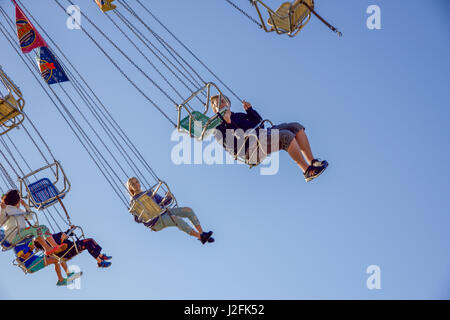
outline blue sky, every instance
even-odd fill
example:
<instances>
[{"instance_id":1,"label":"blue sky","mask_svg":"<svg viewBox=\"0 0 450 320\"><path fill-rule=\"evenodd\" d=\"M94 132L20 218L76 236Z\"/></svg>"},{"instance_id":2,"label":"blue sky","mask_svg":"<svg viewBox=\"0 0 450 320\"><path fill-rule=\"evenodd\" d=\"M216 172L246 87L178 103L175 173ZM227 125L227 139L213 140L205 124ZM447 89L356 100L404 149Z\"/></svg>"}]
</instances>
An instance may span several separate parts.
<instances>
[{"instance_id":1,"label":"blue sky","mask_svg":"<svg viewBox=\"0 0 450 320\"><path fill-rule=\"evenodd\" d=\"M171 127L118 73L80 31L66 29L64 13L50 0L22 1L58 43L92 85L159 175L170 184L179 202L194 209L205 228L214 230L216 243L204 246L174 228L153 233L134 222L2 35L1 64L24 92L28 114L38 126L67 172L72 183L72 190L65 200L74 222L83 226L87 235L95 238L114 259L111 269L99 270L87 252L71 261L84 271L80 290L58 289L52 267L28 277L11 264L12 252L0 253L0 297L4 299L26 298L103 299L410 299L449 298L449 215L448 182L450 175L446 160L449 156L450 43L449 6L446 1L385 1L377 0L317 1L316 10L341 30L345 36L339 38L314 18L298 37L292 39L263 32L223 1L152 1L150 8L231 87L265 117L275 122L297 121L306 126L314 154L329 161L331 165L320 178L310 183L305 183L301 172L285 153L280 154L280 171L274 176L261 176L258 170L236 165L173 165L170 155L175 142L170 141ZM120 42L130 55L138 57L106 20L92 1L77 1L83 11ZM374 3L381 7L382 30L368 30L366 8ZM366 269L370 264L381 267L381 290L368 290ZM152 86L138 78L143 87L175 117L175 112ZM14 8L9 1L1 0L0 4L13 18ZM17 141L32 160L34 153L17 135ZM233 102L234 110L239 111L239 103ZM244 1L241 7L252 10Z\"/></svg>"}]
</instances>

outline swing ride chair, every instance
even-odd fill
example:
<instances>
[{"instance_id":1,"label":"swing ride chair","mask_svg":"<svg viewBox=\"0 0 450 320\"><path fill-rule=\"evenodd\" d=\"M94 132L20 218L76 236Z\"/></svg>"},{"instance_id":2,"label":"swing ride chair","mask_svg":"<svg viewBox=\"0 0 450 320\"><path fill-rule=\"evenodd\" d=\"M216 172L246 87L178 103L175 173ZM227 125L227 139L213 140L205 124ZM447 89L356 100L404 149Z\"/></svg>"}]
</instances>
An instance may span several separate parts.
<instances>
[{"instance_id":1,"label":"swing ride chair","mask_svg":"<svg viewBox=\"0 0 450 320\"><path fill-rule=\"evenodd\" d=\"M59 257L55 255L51 255L58 260L60 264L62 260L63 261L68 261L71 259L66 259L65 255L74 248L76 251L76 255L80 253L76 245L76 240L81 240L85 239L84 231L81 227L77 226L72 229L72 235L68 237L73 243L72 247L68 248L63 256ZM42 251L36 251L26 259L23 261L21 261L20 256L12 261L12 265L19 267L25 274L29 274L34 273L30 270L38 264L40 259L36 259L36 262L31 265L27 267L26 262L34 257L42 258L44 254ZM10 232L0 241L2 249L2 251L8 251L21 244L23 244L31 240L32 236L20 239L16 242L11 244L6 241L7 237L13 233L18 231L17 224L16 222L16 227ZM36 212L30 212L33 218L34 222L29 224L34 226L38 226L39 224L38 218ZM7 218L10 219L17 219L13 215ZM79 235L75 234L78 230Z\"/></svg>"},{"instance_id":2,"label":"swing ride chair","mask_svg":"<svg viewBox=\"0 0 450 320\"><path fill-rule=\"evenodd\" d=\"M73 243L71 247L67 249L65 254L60 257L53 255L51 256L57 259L59 264L63 261L66 262L70 260L65 258L65 255L73 249L77 250L76 251L76 255L72 256L74 257L80 253L76 245L76 240L80 240L85 239L84 231L81 227L77 226L72 230L73 235L68 237ZM26 275L34 273L30 270L38 264L40 259L36 259L36 262L31 265L27 267L26 262L33 257L42 258L45 254L41 251L36 251L29 257L23 261L20 260L19 257L13 260L12 263L15 266L19 267ZM74 233L77 229L80 234L79 236ZM17 245L26 241L27 240L21 240Z\"/></svg>"},{"instance_id":3,"label":"swing ride chair","mask_svg":"<svg viewBox=\"0 0 450 320\"><path fill-rule=\"evenodd\" d=\"M253 167L257 166L267 157L267 153L265 149L261 145L261 143L259 139L257 129L264 129L265 124L268 123L272 126L274 125L269 119L263 120L251 130L245 134L244 141L240 146L236 155L234 155L234 159L249 165L250 170ZM254 141L257 144L250 151L250 143L246 152L245 148L248 142Z\"/></svg>"},{"instance_id":4,"label":"swing ride chair","mask_svg":"<svg viewBox=\"0 0 450 320\"><path fill-rule=\"evenodd\" d=\"M0 65L0 80L8 92L5 96L0 90L0 136L8 132L14 128L20 125L24 120L24 115L22 112L25 102L23 98L20 90L13 82L4 72Z\"/></svg>"},{"instance_id":5,"label":"swing ride chair","mask_svg":"<svg viewBox=\"0 0 450 320\"><path fill-rule=\"evenodd\" d=\"M274 31L278 34L288 34L291 38L298 34L303 27L308 23L311 18L311 11L314 7L314 0L297 0L293 2L284 2L275 12L261 0L249 0L255 7L261 22L262 27L266 32L270 32ZM262 13L262 9L265 9L268 13L269 17L266 22Z\"/></svg>"},{"instance_id":6,"label":"swing ride chair","mask_svg":"<svg viewBox=\"0 0 450 320\"><path fill-rule=\"evenodd\" d=\"M36 251L23 261L20 260L20 257L18 257L12 261L13 265L18 267L26 274L30 274L34 273L30 270L33 268L39 263L40 263L40 259L44 257L44 253L41 251ZM26 266L26 262L29 262L27 261L33 258L34 257L38 258L34 263L27 267Z\"/></svg>"},{"instance_id":7,"label":"swing ride chair","mask_svg":"<svg viewBox=\"0 0 450 320\"><path fill-rule=\"evenodd\" d=\"M116 9L117 6L111 3L116 0L95 0L97 4L103 12L108 12L108 11Z\"/></svg>"},{"instance_id":8,"label":"swing ride chair","mask_svg":"<svg viewBox=\"0 0 450 320\"><path fill-rule=\"evenodd\" d=\"M31 238L33 236L29 236L25 238L19 239L17 242L11 243L7 240L10 236L14 234L15 235L19 230L18 228L17 217L13 216L8 216L6 220L1 224L0 223L0 228L1 228L8 223L10 219L14 219L16 221L15 226L12 230L8 230L8 234L7 232L1 239L0 237L0 243L2 250L3 251L7 251L12 249L17 245ZM39 226L39 222L38 217L36 213L32 211L31 211L27 214L32 216L32 222L29 222L27 218L27 220L30 226Z\"/></svg>"},{"instance_id":9,"label":"swing ride chair","mask_svg":"<svg viewBox=\"0 0 450 320\"><path fill-rule=\"evenodd\" d=\"M47 208L59 201L67 216L67 212L61 200L63 199L70 189L70 183L63 169L58 161L55 162L36 170L21 178L19 178L21 195L25 190L28 201L28 205L38 210L42 210ZM42 178L32 183L28 183L29 178L46 170L50 168L53 172L55 180L53 182L47 178Z\"/></svg>"},{"instance_id":10,"label":"swing ride chair","mask_svg":"<svg viewBox=\"0 0 450 320\"><path fill-rule=\"evenodd\" d=\"M152 192L144 192L140 197L135 200L129 210L130 213L136 213L139 220L145 223L150 222L153 218L161 215L171 208L177 207L178 205L176 200L170 189L166 183L162 181L160 181L155 185L148 190ZM162 198L160 204L158 204L155 197L158 193ZM149 219L143 219L146 217L153 217Z\"/></svg>"},{"instance_id":11,"label":"swing ride chair","mask_svg":"<svg viewBox=\"0 0 450 320\"><path fill-rule=\"evenodd\" d=\"M178 116L177 127L178 131L189 133L191 137L201 141L214 129L222 123L222 120L217 113L210 117L207 114L210 108L210 102L211 92L216 91L221 96L223 95L219 88L213 82L208 82L203 87L192 93L190 97L177 106ZM195 98L201 99L201 95L206 96L206 100L203 101L204 111L202 112L193 110L188 104ZM183 110L187 112L188 115L182 119ZM221 111L222 117L226 110Z\"/></svg>"}]
</instances>

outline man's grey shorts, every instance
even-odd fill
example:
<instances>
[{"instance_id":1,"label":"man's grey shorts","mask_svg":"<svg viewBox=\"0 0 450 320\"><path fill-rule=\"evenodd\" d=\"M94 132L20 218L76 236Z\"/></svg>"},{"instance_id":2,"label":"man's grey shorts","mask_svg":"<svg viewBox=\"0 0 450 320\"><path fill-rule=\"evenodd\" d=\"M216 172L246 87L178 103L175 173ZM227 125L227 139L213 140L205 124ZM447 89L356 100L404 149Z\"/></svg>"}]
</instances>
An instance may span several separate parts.
<instances>
[{"instance_id":1,"label":"man's grey shorts","mask_svg":"<svg viewBox=\"0 0 450 320\"><path fill-rule=\"evenodd\" d=\"M272 127L265 130L260 130L259 133L260 141L263 142L264 131L266 131L267 137L267 154L281 150L287 151L292 141L300 130L305 130L304 126L296 122L290 123L283 123ZM278 130L278 139L279 143L277 145L276 141L271 141L277 137L274 131L273 133L274 128Z\"/></svg>"}]
</instances>

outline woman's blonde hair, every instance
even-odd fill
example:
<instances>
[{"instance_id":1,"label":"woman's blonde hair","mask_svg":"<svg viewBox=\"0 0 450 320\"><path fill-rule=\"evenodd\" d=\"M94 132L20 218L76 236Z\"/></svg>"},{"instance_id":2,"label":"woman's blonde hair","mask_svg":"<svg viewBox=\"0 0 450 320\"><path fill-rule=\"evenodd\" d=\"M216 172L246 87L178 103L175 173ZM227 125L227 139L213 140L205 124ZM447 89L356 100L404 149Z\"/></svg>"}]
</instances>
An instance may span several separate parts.
<instances>
[{"instance_id":1,"label":"woman's blonde hair","mask_svg":"<svg viewBox=\"0 0 450 320\"><path fill-rule=\"evenodd\" d=\"M133 196L137 194L138 190L134 190L133 186L132 185L132 181L135 180L139 182L139 181L136 177L132 177L127 180L126 185L128 191L131 196Z\"/></svg>"}]
</instances>

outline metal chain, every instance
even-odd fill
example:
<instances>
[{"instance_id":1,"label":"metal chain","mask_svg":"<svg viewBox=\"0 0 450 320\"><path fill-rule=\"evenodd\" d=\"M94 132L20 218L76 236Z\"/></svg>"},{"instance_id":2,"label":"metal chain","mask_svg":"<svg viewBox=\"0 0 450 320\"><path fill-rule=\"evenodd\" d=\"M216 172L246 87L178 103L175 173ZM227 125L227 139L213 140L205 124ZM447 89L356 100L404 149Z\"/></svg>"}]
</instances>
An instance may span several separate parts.
<instances>
[{"instance_id":1,"label":"metal chain","mask_svg":"<svg viewBox=\"0 0 450 320\"><path fill-rule=\"evenodd\" d=\"M8 173L7 171L1 163L0 164L0 170L12 189L17 189L17 187L14 182L14 181Z\"/></svg>"},{"instance_id":2,"label":"metal chain","mask_svg":"<svg viewBox=\"0 0 450 320\"><path fill-rule=\"evenodd\" d=\"M224 0L227 2L244 15L250 20L254 22L256 24L261 28L263 28L263 26L256 20L252 17L246 12L237 5L231 1L229 0ZM250 1L251 3L253 2L251 1Z\"/></svg>"}]
</instances>

